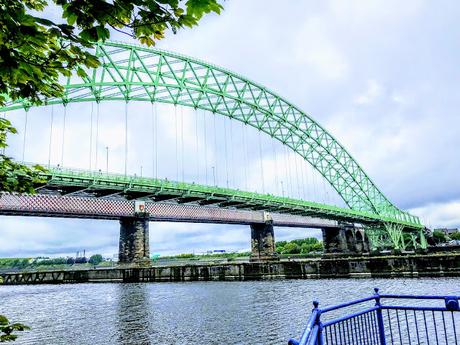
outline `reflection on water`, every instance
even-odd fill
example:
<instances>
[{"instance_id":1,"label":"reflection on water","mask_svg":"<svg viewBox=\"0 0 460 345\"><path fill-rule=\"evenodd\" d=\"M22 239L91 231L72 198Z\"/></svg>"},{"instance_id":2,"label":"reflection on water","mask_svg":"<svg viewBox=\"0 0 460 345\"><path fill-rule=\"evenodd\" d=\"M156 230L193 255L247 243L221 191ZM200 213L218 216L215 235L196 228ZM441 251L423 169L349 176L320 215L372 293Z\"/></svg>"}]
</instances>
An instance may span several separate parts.
<instances>
[{"instance_id":1,"label":"reflection on water","mask_svg":"<svg viewBox=\"0 0 460 345\"><path fill-rule=\"evenodd\" d=\"M205 282L126 284L93 284L26 286L0 286L0 314L7 314L12 320L24 322L32 327L32 331L23 334L15 344L179 344L244 344L250 342L261 344L285 344L288 337L300 334L308 317L313 299L318 298L323 306L372 294L373 286L381 287L382 293L453 294L460 295L460 278L418 279L363 279L299 280L240 282Z\"/></svg>"},{"instance_id":2,"label":"reflection on water","mask_svg":"<svg viewBox=\"0 0 460 345\"><path fill-rule=\"evenodd\" d=\"M148 293L148 284L132 284L127 290L122 283L115 287L115 293L117 306L116 317L116 340L112 343L125 344L150 344L150 335L153 334L152 323L150 320L155 320L155 309L151 305Z\"/></svg>"}]
</instances>

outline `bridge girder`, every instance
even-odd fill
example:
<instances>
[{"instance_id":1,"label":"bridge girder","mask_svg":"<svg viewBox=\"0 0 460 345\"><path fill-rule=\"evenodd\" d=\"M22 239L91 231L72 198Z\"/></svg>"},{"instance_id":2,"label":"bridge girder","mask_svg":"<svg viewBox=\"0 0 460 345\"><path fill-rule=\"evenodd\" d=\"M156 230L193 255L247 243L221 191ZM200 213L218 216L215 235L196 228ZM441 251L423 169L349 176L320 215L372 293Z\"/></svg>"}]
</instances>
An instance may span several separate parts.
<instances>
[{"instance_id":1,"label":"bridge girder","mask_svg":"<svg viewBox=\"0 0 460 345\"><path fill-rule=\"evenodd\" d=\"M373 224L396 223L408 228L419 228L420 226L407 221L396 221L391 218L369 212L361 211L318 203L265 194L261 194L213 186L207 186L194 183L189 183L134 176L129 176L88 171L66 169L61 168L51 168L41 176L48 181L48 184L40 189L39 194L51 193L65 195L67 190L71 190L77 193L82 192L86 195L92 195L97 198L105 198L116 197L129 200L143 200L159 202L166 202L180 204L194 204L205 206L257 211L262 211L293 215L319 217L336 221L355 222L365 224Z\"/></svg>"}]
</instances>

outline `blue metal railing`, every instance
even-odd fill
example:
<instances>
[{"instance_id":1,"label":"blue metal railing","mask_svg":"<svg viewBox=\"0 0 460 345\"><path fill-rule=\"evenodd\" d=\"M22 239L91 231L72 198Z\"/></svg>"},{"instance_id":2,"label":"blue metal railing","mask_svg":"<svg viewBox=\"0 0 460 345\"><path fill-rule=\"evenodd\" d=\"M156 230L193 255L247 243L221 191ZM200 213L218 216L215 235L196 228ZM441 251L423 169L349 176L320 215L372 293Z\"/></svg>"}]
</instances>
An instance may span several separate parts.
<instances>
[{"instance_id":1,"label":"blue metal railing","mask_svg":"<svg viewBox=\"0 0 460 345\"><path fill-rule=\"evenodd\" d=\"M442 344L449 345L460 344L460 309L459 304L460 296L425 296L403 295L391 295L379 294L379 289L375 289L375 294L369 297L338 305L320 309L318 302L314 301L312 313L300 340L290 339L288 345L387 345L409 345L416 344L437 345ZM383 299L397 301L396 305L381 303ZM349 311L343 316L339 315L345 310Z\"/></svg>"}]
</instances>

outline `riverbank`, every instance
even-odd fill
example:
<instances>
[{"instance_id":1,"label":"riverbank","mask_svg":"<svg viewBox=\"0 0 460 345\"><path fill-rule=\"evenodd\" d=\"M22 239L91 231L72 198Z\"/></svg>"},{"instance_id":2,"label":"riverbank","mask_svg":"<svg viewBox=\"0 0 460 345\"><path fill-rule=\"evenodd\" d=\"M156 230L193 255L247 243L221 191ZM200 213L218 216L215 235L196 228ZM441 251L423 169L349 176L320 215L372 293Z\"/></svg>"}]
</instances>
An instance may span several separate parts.
<instances>
[{"instance_id":1,"label":"riverbank","mask_svg":"<svg viewBox=\"0 0 460 345\"><path fill-rule=\"evenodd\" d=\"M167 282L190 281L236 281L278 279L309 279L332 278L360 278L421 277L436 277L440 276L453 277L460 277L460 253L453 253L449 254L369 257L335 258L310 259L259 263L249 263L188 264L177 266L155 266L139 268L127 267L103 268L84 270L60 270L12 273L1 273L2 285L83 283L92 282Z\"/></svg>"}]
</instances>

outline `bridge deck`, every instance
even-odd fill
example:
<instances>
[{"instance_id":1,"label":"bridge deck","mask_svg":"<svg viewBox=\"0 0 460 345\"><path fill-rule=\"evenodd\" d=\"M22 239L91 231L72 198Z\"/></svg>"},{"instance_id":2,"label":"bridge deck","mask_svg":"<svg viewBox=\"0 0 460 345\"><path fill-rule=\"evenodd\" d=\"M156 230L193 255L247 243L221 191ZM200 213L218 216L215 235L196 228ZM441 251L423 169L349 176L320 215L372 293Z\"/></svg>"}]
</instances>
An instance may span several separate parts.
<instances>
[{"instance_id":1,"label":"bridge deck","mask_svg":"<svg viewBox=\"0 0 460 345\"><path fill-rule=\"evenodd\" d=\"M0 215L40 216L45 217L55 217L101 219L118 219L122 217L135 217L135 201L122 199L108 199L70 196L48 195L26 195L0 194ZM263 211L254 211L220 208L216 207L156 202L145 202L145 210L151 221L168 221L177 222L210 223L240 224L247 225L257 223L265 223L267 214ZM271 213L270 216L275 226L315 228L336 227L338 222L319 218L275 213Z\"/></svg>"},{"instance_id":2,"label":"bridge deck","mask_svg":"<svg viewBox=\"0 0 460 345\"><path fill-rule=\"evenodd\" d=\"M53 194L63 196L78 196L87 198L127 200L143 200L154 203L163 203L184 205L209 206L216 208L236 210L263 211L279 214L308 217L315 217L329 220L368 224L387 222L395 222L395 219L367 212L307 201L264 194L248 192L226 188L158 179L87 171L82 171L58 168L52 168L43 176L48 182L44 185L38 187L38 193L43 194ZM397 222L409 227L418 227L414 222L397 220Z\"/></svg>"}]
</instances>

